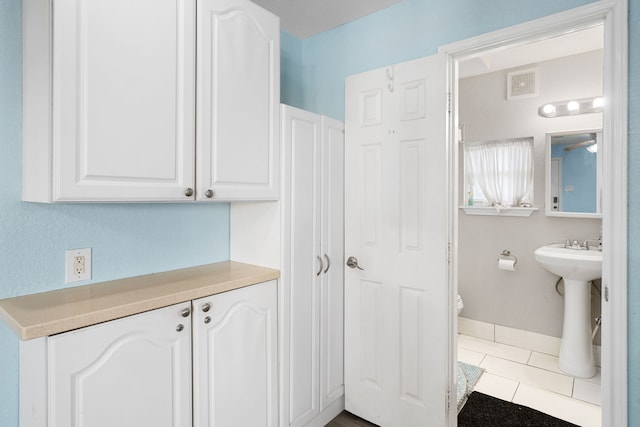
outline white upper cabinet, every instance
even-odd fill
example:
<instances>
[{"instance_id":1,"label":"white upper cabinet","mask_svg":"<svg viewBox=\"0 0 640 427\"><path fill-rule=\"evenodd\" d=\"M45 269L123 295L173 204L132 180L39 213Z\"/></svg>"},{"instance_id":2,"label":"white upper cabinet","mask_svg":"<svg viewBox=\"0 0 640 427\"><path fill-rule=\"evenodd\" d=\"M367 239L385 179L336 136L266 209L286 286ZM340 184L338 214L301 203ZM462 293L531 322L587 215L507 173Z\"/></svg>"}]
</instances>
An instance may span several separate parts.
<instances>
[{"instance_id":1,"label":"white upper cabinet","mask_svg":"<svg viewBox=\"0 0 640 427\"><path fill-rule=\"evenodd\" d=\"M196 0L31 0L23 4L24 69L23 200L45 202L82 201L125 201L137 202L215 200L257 200L277 198L276 160L278 110L266 101L279 103L279 19L249 2L234 0L203 1L196 7ZM196 35L197 21L203 26ZM196 51L206 57L196 59Z\"/></svg>"},{"instance_id":2,"label":"white upper cabinet","mask_svg":"<svg viewBox=\"0 0 640 427\"><path fill-rule=\"evenodd\" d=\"M279 19L267 11L246 0L202 0L198 2L197 128L197 199L207 198L210 193L214 199L234 200L251 199L278 199L279 181L279 108L280 77Z\"/></svg>"}]
</instances>

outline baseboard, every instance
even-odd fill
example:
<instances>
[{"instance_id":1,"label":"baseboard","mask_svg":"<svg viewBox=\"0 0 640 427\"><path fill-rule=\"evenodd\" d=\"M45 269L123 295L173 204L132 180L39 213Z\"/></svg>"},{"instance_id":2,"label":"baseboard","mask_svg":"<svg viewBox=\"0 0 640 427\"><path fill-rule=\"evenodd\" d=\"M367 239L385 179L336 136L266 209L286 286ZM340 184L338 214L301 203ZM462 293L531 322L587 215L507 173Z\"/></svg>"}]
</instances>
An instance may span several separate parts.
<instances>
[{"instance_id":1,"label":"baseboard","mask_svg":"<svg viewBox=\"0 0 640 427\"><path fill-rule=\"evenodd\" d=\"M331 404L323 411L305 425L305 427L323 427L325 426L345 409L345 400L343 395Z\"/></svg>"},{"instance_id":2,"label":"baseboard","mask_svg":"<svg viewBox=\"0 0 640 427\"><path fill-rule=\"evenodd\" d=\"M559 357L561 338L541 334L484 322L478 321L471 319L460 317L458 319L458 333L482 339L526 349ZM601 366L601 346L594 344L594 355L596 366Z\"/></svg>"}]
</instances>

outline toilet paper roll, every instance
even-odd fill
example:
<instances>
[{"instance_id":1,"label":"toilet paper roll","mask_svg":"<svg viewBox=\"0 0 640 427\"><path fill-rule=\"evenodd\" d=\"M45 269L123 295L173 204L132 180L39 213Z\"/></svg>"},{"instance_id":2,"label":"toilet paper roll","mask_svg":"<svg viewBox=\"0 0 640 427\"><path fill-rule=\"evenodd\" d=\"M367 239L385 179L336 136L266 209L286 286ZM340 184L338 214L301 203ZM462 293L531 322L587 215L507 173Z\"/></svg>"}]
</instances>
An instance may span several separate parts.
<instances>
[{"instance_id":1,"label":"toilet paper roll","mask_svg":"<svg viewBox=\"0 0 640 427\"><path fill-rule=\"evenodd\" d=\"M499 270L510 271L515 271L515 260L507 259L498 259L498 268Z\"/></svg>"}]
</instances>

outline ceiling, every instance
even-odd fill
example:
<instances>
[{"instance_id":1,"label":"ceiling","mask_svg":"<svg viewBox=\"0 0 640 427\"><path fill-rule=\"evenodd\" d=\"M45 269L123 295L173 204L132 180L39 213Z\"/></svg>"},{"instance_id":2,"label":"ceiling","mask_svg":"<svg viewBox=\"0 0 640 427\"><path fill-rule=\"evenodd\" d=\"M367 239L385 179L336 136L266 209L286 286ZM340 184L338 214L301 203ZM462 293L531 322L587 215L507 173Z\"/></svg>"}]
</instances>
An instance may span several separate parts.
<instances>
[{"instance_id":1,"label":"ceiling","mask_svg":"<svg viewBox=\"0 0 640 427\"><path fill-rule=\"evenodd\" d=\"M400 2L402 0L251 0L255 3L279 16L282 30L300 39L306 38L336 27Z\"/></svg>"},{"instance_id":2,"label":"ceiling","mask_svg":"<svg viewBox=\"0 0 640 427\"><path fill-rule=\"evenodd\" d=\"M472 58L461 61L459 65L459 77L463 78L486 73L509 69L521 66L591 51L603 48L603 25L599 25L589 28L519 46L488 51Z\"/></svg>"},{"instance_id":3,"label":"ceiling","mask_svg":"<svg viewBox=\"0 0 640 427\"><path fill-rule=\"evenodd\" d=\"M279 16L282 30L300 39L304 39L339 26L398 3L403 0L251 0L257 4ZM459 77L463 78L481 74L504 70L603 48L603 26L600 25L520 46L488 51L459 62Z\"/></svg>"}]
</instances>

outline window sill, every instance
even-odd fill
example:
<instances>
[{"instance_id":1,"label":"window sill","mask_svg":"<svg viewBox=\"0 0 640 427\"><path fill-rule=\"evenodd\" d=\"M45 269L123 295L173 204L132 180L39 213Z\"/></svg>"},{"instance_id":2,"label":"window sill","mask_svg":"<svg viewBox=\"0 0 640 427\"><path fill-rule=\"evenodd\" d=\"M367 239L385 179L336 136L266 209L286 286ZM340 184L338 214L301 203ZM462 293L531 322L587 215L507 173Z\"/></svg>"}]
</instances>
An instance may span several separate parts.
<instances>
[{"instance_id":1,"label":"window sill","mask_svg":"<svg viewBox=\"0 0 640 427\"><path fill-rule=\"evenodd\" d=\"M528 217L534 212L539 209L534 207L529 208L525 207L515 207L503 208L499 213L494 207L488 206L461 206L460 209L463 209L467 215L476 215L499 216L507 216Z\"/></svg>"}]
</instances>

